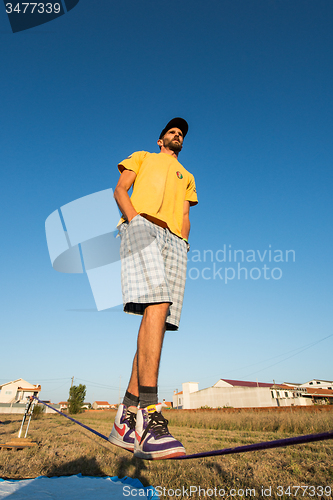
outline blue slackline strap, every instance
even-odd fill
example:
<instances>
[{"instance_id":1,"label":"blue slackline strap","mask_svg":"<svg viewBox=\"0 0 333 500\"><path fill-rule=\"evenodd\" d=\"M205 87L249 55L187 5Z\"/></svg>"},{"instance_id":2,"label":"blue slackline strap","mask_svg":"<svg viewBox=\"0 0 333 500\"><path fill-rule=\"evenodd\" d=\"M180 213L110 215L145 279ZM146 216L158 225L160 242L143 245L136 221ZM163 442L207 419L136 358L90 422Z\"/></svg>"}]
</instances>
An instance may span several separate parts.
<instances>
[{"instance_id":1,"label":"blue slackline strap","mask_svg":"<svg viewBox=\"0 0 333 500\"><path fill-rule=\"evenodd\" d=\"M108 441L108 438L104 435L93 429L78 421L62 412L54 408L48 404L38 399L37 397L33 396L38 402L50 408L61 415L62 415L70 420L86 429L91 432L95 434L105 440Z\"/></svg>"},{"instance_id":2,"label":"blue slackline strap","mask_svg":"<svg viewBox=\"0 0 333 500\"><path fill-rule=\"evenodd\" d=\"M306 443L318 441L322 440L333 439L333 431L319 434L304 435L296 437L288 438L265 442L241 446L233 448L228 448L220 450L216 450L207 452L204 452L176 457L174 459L176 460L200 458L204 457L217 456L231 454L242 453L252 451L264 450L268 449L288 446L293 445Z\"/></svg>"}]
</instances>

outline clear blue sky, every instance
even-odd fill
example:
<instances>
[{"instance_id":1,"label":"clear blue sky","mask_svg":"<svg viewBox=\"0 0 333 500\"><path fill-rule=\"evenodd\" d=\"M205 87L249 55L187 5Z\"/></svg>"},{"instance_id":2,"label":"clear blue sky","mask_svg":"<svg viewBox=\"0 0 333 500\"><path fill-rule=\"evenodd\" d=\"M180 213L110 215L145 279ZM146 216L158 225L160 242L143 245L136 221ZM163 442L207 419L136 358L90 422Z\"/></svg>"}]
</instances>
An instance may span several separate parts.
<instances>
[{"instance_id":1,"label":"clear blue sky","mask_svg":"<svg viewBox=\"0 0 333 500\"><path fill-rule=\"evenodd\" d=\"M97 313L86 275L61 274L53 270L47 250L44 227L45 220L54 210L80 197L115 186L118 178L117 163L136 150L158 151L156 140L165 123L174 116L186 117L190 127L179 161L196 177L199 204L191 210L189 269L192 278L188 279L180 331L166 335L160 373L160 398L171 399L173 391L188 381L199 382L199 388L209 387L220 378L284 382L305 382L313 378L332 380L332 242L333 8L331 0L222 0L170 2L126 0L119 2L82 0L67 14L43 26L12 34L4 8L0 8L1 114L0 154L1 170L1 353L0 384L20 377L42 385L42 397L56 402L67 399L71 378L87 385L87 400L105 399L114 404L126 388L140 319L123 314L119 308ZM256 251L256 262L245 261L239 280L236 262L221 262L224 250L243 250L245 257ZM235 278L225 283L225 267L235 270ZM279 254L285 259L286 250L293 250L287 262L272 260Z\"/></svg>"}]
</instances>

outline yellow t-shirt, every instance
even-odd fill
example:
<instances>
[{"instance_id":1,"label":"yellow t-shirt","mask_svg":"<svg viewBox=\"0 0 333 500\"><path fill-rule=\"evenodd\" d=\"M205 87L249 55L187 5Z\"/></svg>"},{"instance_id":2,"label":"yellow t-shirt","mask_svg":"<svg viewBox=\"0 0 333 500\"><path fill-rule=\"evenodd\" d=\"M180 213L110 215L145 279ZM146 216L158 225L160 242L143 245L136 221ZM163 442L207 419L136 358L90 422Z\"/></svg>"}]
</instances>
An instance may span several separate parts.
<instances>
[{"instance_id":1,"label":"yellow t-shirt","mask_svg":"<svg viewBox=\"0 0 333 500\"><path fill-rule=\"evenodd\" d=\"M134 153L118 165L118 168L121 173L124 169L130 170L136 173L131 201L135 209L139 214L148 216L149 219L165 227L169 228L171 232L181 237L181 233L183 221L183 208L185 199L192 205L198 204L194 176L187 171L173 156L163 153L151 153L143 151L139 151Z\"/></svg>"}]
</instances>

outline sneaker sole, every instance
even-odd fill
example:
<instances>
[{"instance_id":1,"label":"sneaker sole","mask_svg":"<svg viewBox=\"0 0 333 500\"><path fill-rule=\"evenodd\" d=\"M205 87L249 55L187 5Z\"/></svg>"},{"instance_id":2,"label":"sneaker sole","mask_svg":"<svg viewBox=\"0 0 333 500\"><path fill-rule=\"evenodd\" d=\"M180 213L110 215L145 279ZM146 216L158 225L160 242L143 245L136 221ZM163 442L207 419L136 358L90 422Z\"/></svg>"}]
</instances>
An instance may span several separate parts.
<instances>
[{"instance_id":1,"label":"sneaker sole","mask_svg":"<svg viewBox=\"0 0 333 500\"><path fill-rule=\"evenodd\" d=\"M126 450L132 453L134 453L134 443L132 447L120 439L114 436L112 436L110 435L108 439L109 442L114 445L121 448Z\"/></svg>"},{"instance_id":2,"label":"sneaker sole","mask_svg":"<svg viewBox=\"0 0 333 500\"><path fill-rule=\"evenodd\" d=\"M134 458L139 458L147 460L160 460L173 458L186 455L185 449L181 450L178 448L179 449L170 450L166 450L154 452L147 453L140 450L138 450L134 451Z\"/></svg>"}]
</instances>

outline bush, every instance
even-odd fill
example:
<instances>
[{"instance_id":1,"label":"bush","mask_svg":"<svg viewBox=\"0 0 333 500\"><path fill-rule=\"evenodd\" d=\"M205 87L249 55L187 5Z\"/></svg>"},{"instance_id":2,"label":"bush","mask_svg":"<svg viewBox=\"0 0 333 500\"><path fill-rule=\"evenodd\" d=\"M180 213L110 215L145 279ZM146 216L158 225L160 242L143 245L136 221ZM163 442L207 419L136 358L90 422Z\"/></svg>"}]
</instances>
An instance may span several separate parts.
<instances>
[{"instance_id":1,"label":"bush","mask_svg":"<svg viewBox=\"0 0 333 500\"><path fill-rule=\"evenodd\" d=\"M35 405L33 408L32 415L32 419L37 419L41 418L44 414L46 409L44 405Z\"/></svg>"}]
</instances>

